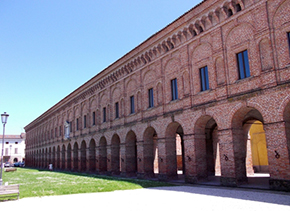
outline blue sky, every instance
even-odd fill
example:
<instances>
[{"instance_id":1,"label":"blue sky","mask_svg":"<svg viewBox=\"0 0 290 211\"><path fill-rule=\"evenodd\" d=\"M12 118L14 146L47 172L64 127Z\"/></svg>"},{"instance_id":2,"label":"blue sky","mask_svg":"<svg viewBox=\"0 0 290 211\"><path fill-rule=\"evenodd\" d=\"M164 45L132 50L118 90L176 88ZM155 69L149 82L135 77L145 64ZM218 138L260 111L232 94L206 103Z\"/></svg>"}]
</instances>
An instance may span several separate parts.
<instances>
[{"instance_id":1,"label":"blue sky","mask_svg":"<svg viewBox=\"0 0 290 211\"><path fill-rule=\"evenodd\" d=\"M24 127L50 108L70 93L121 57L196 5L202 0L66 0L0 0L0 113L8 112L9 116L5 134L19 134L24 131Z\"/></svg>"}]
</instances>

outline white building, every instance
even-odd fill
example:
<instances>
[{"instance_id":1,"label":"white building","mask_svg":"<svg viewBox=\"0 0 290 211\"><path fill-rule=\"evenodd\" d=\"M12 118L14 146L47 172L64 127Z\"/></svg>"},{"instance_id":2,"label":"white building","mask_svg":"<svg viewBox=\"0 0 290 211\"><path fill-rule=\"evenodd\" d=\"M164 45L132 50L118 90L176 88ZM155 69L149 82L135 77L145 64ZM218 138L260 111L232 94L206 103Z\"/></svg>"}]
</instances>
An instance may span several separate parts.
<instances>
[{"instance_id":1,"label":"white building","mask_svg":"<svg viewBox=\"0 0 290 211\"><path fill-rule=\"evenodd\" d=\"M8 162L11 164L12 164L19 161L24 161L25 159L25 133L21 133L20 135L5 135L4 140L4 146L3 159L4 163ZM0 149L1 150L0 152L2 152L2 147L3 135L0 135L1 140Z\"/></svg>"}]
</instances>

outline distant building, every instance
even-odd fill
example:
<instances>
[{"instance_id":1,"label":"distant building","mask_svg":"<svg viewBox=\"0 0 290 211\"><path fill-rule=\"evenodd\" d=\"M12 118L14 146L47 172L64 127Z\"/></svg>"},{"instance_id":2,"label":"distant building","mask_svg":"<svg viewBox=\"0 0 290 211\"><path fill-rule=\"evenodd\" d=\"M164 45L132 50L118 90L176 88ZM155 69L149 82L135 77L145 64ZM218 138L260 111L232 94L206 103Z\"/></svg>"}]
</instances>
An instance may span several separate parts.
<instances>
[{"instance_id":1,"label":"distant building","mask_svg":"<svg viewBox=\"0 0 290 211\"><path fill-rule=\"evenodd\" d=\"M25 159L25 133L21 133L20 135L5 135L4 142L4 146L3 159L4 163L8 162L11 164L12 164L19 161L24 161ZM2 152L2 147L3 135L0 135L1 141L0 148Z\"/></svg>"}]
</instances>

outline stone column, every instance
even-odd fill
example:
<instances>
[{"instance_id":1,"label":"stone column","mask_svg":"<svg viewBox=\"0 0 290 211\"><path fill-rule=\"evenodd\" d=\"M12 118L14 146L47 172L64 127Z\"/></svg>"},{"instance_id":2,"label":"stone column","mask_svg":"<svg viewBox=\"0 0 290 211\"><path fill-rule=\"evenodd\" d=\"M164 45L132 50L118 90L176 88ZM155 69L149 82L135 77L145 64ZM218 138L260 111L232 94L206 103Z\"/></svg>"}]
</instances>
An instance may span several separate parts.
<instances>
[{"instance_id":1,"label":"stone column","mask_svg":"<svg viewBox=\"0 0 290 211\"><path fill-rule=\"evenodd\" d=\"M137 178L143 179L144 177L145 179L145 174L144 163L145 159L144 154L144 142L142 141L140 141L136 143L137 145Z\"/></svg>"},{"instance_id":2,"label":"stone column","mask_svg":"<svg viewBox=\"0 0 290 211\"><path fill-rule=\"evenodd\" d=\"M219 143L220 151L220 155L221 175L221 185L228 186L237 186L236 170L235 161L234 150L233 141L232 130L230 129L225 129L223 130L218 130Z\"/></svg>"},{"instance_id":3,"label":"stone column","mask_svg":"<svg viewBox=\"0 0 290 211\"><path fill-rule=\"evenodd\" d=\"M185 181L189 183L196 183L198 180L198 176L196 159L197 155L195 147L194 136L193 134L189 135L183 135L184 154L184 163L185 177Z\"/></svg>"},{"instance_id":4,"label":"stone column","mask_svg":"<svg viewBox=\"0 0 290 211\"><path fill-rule=\"evenodd\" d=\"M120 143L120 175L123 177L127 176L127 167L126 163L127 165L126 152L126 147L125 143Z\"/></svg>"},{"instance_id":5,"label":"stone column","mask_svg":"<svg viewBox=\"0 0 290 211\"><path fill-rule=\"evenodd\" d=\"M177 179L177 167L176 154L175 137L173 138L159 138L158 140L159 168L159 180L165 180L165 181L169 179Z\"/></svg>"},{"instance_id":6,"label":"stone column","mask_svg":"<svg viewBox=\"0 0 290 211\"><path fill-rule=\"evenodd\" d=\"M290 191L290 174L289 151L289 145L288 141L287 143L285 122L277 122L273 123L264 124L264 128L266 137L268 152L269 171L270 175L270 179L269 184L271 189L277 190Z\"/></svg>"}]
</instances>

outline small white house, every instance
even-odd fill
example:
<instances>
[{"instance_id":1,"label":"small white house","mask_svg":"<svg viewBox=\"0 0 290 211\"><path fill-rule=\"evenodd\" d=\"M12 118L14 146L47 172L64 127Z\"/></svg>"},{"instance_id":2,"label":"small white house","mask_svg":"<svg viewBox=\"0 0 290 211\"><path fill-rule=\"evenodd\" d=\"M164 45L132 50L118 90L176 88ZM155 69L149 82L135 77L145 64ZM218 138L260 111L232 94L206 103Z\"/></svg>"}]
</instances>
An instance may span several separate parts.
<instances>
[{"instance_id":1,"label":"small white house","mask_svg":"<svg viewBox=\"0 0 290 211\"><path fill-rule=\"evenodd\" d=\"M20 135L5 135L4 140L3 163L7 163L7 161L10 165L16 162L23 161L25 160L25 133L21 133ZM2 152L2 147L3 135L0 135L0 152ZM1 156L0 158L1 160Z\"/></svg>"}]
</instances>

